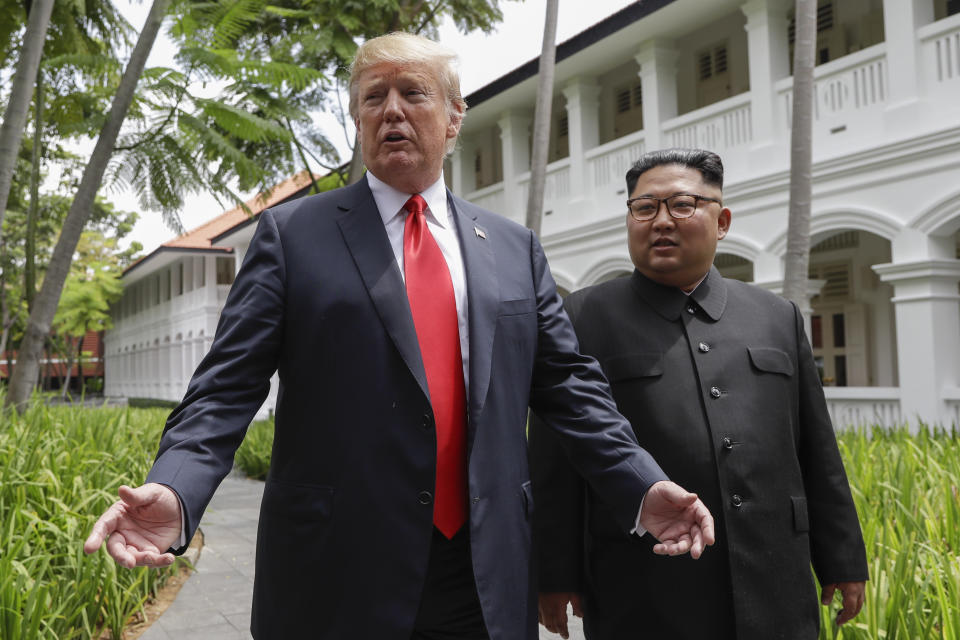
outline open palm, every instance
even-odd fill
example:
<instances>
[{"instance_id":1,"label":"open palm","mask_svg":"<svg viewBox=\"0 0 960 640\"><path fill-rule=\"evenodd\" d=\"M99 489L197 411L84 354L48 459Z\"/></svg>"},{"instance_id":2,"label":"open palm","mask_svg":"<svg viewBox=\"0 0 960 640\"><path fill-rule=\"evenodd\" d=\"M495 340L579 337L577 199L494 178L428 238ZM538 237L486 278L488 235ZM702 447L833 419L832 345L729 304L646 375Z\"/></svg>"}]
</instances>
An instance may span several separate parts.
<instances>
[{"instance_id":1,"label":"open palm","mask_svg":"<svg viewBox=\"0 0 960 640\"><path fill-rule=\"evenodd\" d=\"M164 485L149 483L137 488L121 486L119 490L120 499L107 509L95 524L84 545L84 551L89 554L94 552L106 541L108 553L122 566L129 568L136 566L169 566L174 560L173 554L165 552L179 539L181 531L181 520L179 499L173 491Z\"/></svg>"},{"instance_id":2,"label":"open palm","mask_svg":"<svg viewBox=\"0 0 960 640\"><path fill-rule=\"evenodd\" d=\"M651 486L644 499L639 523L659 541L653 548L655 553L663 555L679 555L689 552L693 558L699 558L705 547L715 542L714 525L713 519L709 511L696 494L690 493L675 483L668 481L660 481Z\"/></svg>"}]
</instances>

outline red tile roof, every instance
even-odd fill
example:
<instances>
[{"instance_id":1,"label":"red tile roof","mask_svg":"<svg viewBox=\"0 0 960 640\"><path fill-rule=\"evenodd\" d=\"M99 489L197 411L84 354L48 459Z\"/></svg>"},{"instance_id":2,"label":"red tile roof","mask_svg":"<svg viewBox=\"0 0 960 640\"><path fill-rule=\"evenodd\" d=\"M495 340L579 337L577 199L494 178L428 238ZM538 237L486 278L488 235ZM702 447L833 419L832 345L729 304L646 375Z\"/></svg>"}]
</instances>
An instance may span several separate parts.
<instances>
[{"instance_id":1,"label":"red tile roof","mask_svg":"<svg viewBox=\"0 0 960 640\"><path fill-rule=\"evenodd\" d=\"M235 227L249 220L250 216L242 207L238 206L227 211L197 227L161 245L167 247L202 249L213 249L220 248L213 245L211 239L221 235ZM310 177L306 169L274 187L268 194L262 193L249 200L245 204L254 216L272 206L285 200L309 185ZM318 179L323 176L315 175Z\"/></svg>"}]
</instances>

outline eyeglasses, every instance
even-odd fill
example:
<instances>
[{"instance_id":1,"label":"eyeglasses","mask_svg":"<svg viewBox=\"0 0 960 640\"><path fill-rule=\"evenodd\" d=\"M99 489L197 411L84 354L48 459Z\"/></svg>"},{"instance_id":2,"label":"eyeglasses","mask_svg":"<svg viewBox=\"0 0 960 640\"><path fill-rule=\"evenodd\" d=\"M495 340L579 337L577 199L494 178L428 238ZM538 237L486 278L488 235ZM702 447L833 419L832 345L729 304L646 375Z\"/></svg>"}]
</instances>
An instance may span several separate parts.
<instances>
[{"instance_id":1,"label":"eyeglasses","mask_svg":"<svg viewBox=\"0 0 960 640\"><path fill-rule=\"evenodd\" d=\"M645 197L631 198L626 201L631 216L638 221L649 221L655 218L658 214L661 202L665 204L668 214L676 219L684 219L693 216L697 209L700 201L722 204L720 200L695 194L676 194L665 198Z\"/></svg>"}]
</instances>

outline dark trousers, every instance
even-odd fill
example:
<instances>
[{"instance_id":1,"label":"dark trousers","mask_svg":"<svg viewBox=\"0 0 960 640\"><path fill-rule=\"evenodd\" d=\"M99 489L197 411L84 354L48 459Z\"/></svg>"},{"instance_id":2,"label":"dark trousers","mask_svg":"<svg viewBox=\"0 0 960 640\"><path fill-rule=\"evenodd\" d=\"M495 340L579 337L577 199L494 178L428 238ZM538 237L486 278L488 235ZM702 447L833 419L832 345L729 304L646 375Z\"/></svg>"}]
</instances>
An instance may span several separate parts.
<instances>
[{"instance_id":1,"label":"dark trousers","mask_svg":"<svg viewBox=\"0 0 960 640\"><path fill-rule=\"evenodd\" d=\"M468 525L465 525L451 540L446 539L438 530L434 529L428 569L423 592L411 640L489 640L476 589L471 557Z\"/></svg>"}]
</instances>

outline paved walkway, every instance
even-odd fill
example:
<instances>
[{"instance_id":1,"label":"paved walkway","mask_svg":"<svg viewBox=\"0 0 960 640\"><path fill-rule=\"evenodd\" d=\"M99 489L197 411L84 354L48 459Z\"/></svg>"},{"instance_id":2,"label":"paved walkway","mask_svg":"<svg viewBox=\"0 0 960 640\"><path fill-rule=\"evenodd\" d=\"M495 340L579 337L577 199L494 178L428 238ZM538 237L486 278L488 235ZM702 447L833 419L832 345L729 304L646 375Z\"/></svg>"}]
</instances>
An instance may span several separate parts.
<instances>
[{"instance_id":1,"label":"paved walkway","mask_svg":"<svg viewBox=\"0 0 960 640\"><path fill-rule=\"evenodd\" d=\"M260 503L264 484L250 479L235 471L222 482L200 524L204 534L204 544L194 571L183 585L175 600L156 622L141 636L141 640L243 640L252 638L249 630L254 570L255 546ZM571 616L570 640L583 640L581 621ZM540 640L557 640L560 636L548 632L540 626Z\"/></svg>"}]
</instances>

